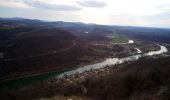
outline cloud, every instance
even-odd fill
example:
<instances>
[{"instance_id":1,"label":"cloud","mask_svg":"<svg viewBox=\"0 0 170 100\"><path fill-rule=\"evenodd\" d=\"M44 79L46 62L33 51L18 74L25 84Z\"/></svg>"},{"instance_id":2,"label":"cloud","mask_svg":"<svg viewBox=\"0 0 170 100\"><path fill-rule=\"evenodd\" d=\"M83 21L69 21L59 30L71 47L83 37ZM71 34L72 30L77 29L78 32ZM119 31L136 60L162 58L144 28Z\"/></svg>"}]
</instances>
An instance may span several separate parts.
<instances>
[{"instance_id":1,"label":"cloud","mask_svg":"<svg viewBox=\"0 0 170 100\"><path fill-rule=\"evenodd\" d=\"M147 16L145 16L145 19L152 20L164 20L166 22L167 19L167 22L170 21L170 11L165 11L160 13L159 13L155 15Z\"/></svg>"},{"instance_id":2,"label":"cloud","mask_svg":"<svg viewBox=\"0 0 170 100\"><path fill-rule=\"evenodd\" d=\"M46 3L39 1L27 0L23 0L22 2L30 6L42 9L50 10L57 11L77 11L82 9L79 7L68 5L56 4L52 4Z\"/></svg>"},{"instance_id":3,"label":"cloud","mask_svg":"<svg viewBox=\"0 0 170 100\"><path fill-rule=\"evenodd\" d=\"M160 13L165 14L169 13L170 11L170 3L166 3L168 4L162 4L156 7L157 11L158 9Z\"/></svg>"},{"instance_id":4,"label":"cloud","mask_svg":"<svg viewBox=\"0 0 170 100\"><path fill-rule=\"evenodd\" d=\"M29 6L20 2L13 0L0 0L0 7L13 8L29 8Z\"/></svg>"},{"instance_id":5,"label":"cloud","mask_svg":"<svg viewBox=\"0 0 170 100\"><path fill-rule=\"evenodd\" d=\"M37 8L42 9L56 11L77 11L81 10L81 8L76 6L71 5L57 4L52 4L48 3L38 0L5 0L8 1L7 3L10 1L15 3L19 3L17 4L21 3L28 6Z\"/></svg>"},{"instance_id":6,"label":"cloud","mask_svg":"<svg viewBox=\"0 0 170 100\"><path fill-rule=\"evenodd\" d=\"M91 0L87 0L85 1L77 1L76 3L82 6L89 7L102 8L106 6L107 4L103 1L99 1Z\"/></svg>"}]
</instances>

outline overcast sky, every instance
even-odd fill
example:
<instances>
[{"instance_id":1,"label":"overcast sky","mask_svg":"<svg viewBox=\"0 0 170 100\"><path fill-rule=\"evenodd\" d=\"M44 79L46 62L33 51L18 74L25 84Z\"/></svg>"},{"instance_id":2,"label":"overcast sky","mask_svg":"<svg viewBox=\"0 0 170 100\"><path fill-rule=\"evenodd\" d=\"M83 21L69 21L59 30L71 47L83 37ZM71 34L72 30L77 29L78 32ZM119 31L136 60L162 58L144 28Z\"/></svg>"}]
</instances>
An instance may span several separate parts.
<instances>
[{"instance_id":1,"label":"overcast sky","mask_svg":"<svg viewBox=\"0 0 170 100\"><path fill-rule=\"evenodd\" d=\"M98 24L119 25L141 26L158 27L166 27L170 28L170 0L0 0L0 17L21 17L35 19L40 19L54 21L62 21L77 22L94 23Z\"/></svg>"}]
</instances>

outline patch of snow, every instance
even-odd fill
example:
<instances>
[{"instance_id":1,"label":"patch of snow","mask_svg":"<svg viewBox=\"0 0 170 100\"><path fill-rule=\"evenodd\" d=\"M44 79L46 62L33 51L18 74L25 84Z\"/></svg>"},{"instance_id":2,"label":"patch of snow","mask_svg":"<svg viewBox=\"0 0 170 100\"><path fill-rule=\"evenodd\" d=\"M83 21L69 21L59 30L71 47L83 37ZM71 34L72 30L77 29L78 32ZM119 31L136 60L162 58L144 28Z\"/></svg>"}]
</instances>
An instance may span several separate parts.
<instances>
[{"instance_id":1,"label":"patch of snow","mask_svg":"<svg viewBox=\"0 0 170 100\"><path fill-rule=\"evenodd\" d=\"M134 47L135 51L136 49L138 54L143 52L138 48L135 48Z\"/></svg>"},{"instance_id":2,"label":"patch of snow","mask_svg":"<svg viewBox=\"0 0 170 100\"><path fill-rule=\"evenodd\" d=\"M106 35L106 37L111 39L115 37L111 35Z\"/></svg>"},{"instance_id":3,"label":"patch of snow","mask_svg":"<svg viewBox=\"0 0 170 100\"><path fill-rule=\"evenodd\" d=\"M130 44L135 42L133 40L129 40L128 43Z\"/></svg>"},{"instance_id":4,"label":"patch of snow","mask_svg":"<svg viewBox=\"0 0 170 100\"><path fill-rule=\"evenodd\" d=\"M132 40L130 40L126 43L113 43L116 44L133 44L135 42Z\"/></svg>"},{"instance_id":5,"label":"patch of snow","mask_svg":"<svg viewBox=\"0 0 170 100\"><path fill-rule=\"evenodd\" d=\"M89 32L87 31L84 33L89 34Z\"/></svg>"}]
</instances>

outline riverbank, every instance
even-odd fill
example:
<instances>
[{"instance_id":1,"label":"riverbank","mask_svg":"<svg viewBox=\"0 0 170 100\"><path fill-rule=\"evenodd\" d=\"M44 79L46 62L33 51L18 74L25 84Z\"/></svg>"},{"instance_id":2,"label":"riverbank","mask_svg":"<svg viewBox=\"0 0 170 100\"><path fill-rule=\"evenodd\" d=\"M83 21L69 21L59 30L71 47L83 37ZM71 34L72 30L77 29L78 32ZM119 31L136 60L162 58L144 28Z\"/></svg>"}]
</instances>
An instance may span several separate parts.
<instances>
[{"instance_id":1,"label":"riverbank","mask_svg":"<svg viewBox=\"0 0 170 100\"><path fill-rule=\"evenodd\" d=\"M98 63L104 61L105 58L101 58L99 59L93 60L90 62L85 63L81 63L81 64L74 67L73 66L62 69L54 70L47 72L38 73L25 76L12 78L3 80L0 81L0 92L4 91L11 90L23 87L23 86L35 84L39 82L45 81L56 77L61 74L67 71L75 69L79 67L88 65Z\"/></svg>"},{"instance_id":2,"label":"riverbank","mask_svg":"<svg viewBox=\"0 0 170 100\"><path fill-rule=\"evenodd\" d=\"M87 78L91 78L89 77L93 78L91 77L95 78L107 75L115 72L116 71L120 70L122 68L119 66L123 66L125 64L120 64L122 65L118 65L106 66L102 68L98 69L93 69L86 71L85 71L81 73L77 72L74 74L69 75L65 74L61 77L61 76L50 80L47 82L55 82L53 81L58 82L59 80L59 82L63 81L67 83L73 83L77 81L82 81L86 79Z\"/></svg>"},{"instance_id":3,"label":"riverbank","mask_svg":"<svg viewBox=\"0 0 170 100\"><path fill-rule=\"evenodd\" d=\"M72 75L78 73L83 73L85 71L89 71L93 69L100 69L105 67L108 66L114 65L121 64L129 62L135 61L142 57L149 56L151 56L161 54L168 52L168 50L165 46L159 45L160 46L160 50L156 51L151 51L147 53L142 54L138 54L122 58L108 58L102 62L96 63L94 64L81 67L80 67L76 69L65 72L58 76L58 77L62 77L66 75Z\"/></svg>"},{"instance_id":4,"label":"riverbank","mask_svg":"<svg viewBox=\"0 0 170 100\"><path fill-rule=\"evenodd\" d=\"M140 100L146 99L151 100L170 100L163 97L169 97L168 92L169 94L169 82L166 80L169 80L169 73L170 69L169 65L170 59L169 57L155 59L151 57L146 57L138 60L138 61L126 63L115 66L110 66L100 69L98 69L82 73L80 73L71 77L72 76L66 76L62 78L58 78L52 79L48 81L43 82L29 86L16 90L6 93L7 97L15 96L16 99L27 97L26 100L42 98L51 98L57 96L71 97L72 96L78 96L90 98L93 100L123 100L129 99L138 100L140 97ZM0 97L5 97L5 96L5 93L4 95L0 95ZM161 66L164 65L164 67ZM8 99L3 99L6 100Z\"/></svg>"}]
</instances>

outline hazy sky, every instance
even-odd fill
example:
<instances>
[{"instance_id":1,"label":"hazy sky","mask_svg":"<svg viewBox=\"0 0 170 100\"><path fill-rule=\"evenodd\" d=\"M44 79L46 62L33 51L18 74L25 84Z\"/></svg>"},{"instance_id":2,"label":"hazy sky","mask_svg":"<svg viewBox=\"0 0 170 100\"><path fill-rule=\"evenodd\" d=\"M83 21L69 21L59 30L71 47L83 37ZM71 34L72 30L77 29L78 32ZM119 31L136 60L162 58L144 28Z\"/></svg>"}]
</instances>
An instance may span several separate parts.
<instances>
[{"instance_id":1,"label":"hazy sky","mask_svg":"<svg viewBox=\"0 0 170 100\"><path fill-rule=\"evenodd\" d=\"M59 20L66 21L92 23L100 24L119 25L143 26L160 27L169 27L170 29L170 0L0 0L0 17L21 17L35 19L40 19L54 21L61 21Z\"/></svg>"}]
</instances>

